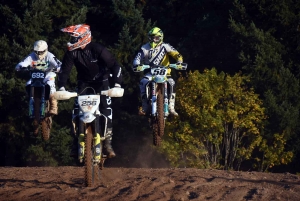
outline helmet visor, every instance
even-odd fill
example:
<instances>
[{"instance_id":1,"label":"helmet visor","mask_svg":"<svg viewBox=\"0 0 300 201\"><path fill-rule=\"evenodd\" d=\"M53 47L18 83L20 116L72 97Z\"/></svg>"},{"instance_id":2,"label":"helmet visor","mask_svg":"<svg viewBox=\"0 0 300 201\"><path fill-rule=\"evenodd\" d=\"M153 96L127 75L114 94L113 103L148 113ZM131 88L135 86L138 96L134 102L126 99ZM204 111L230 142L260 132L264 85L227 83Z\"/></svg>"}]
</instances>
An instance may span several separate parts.
<instances>
[{"instance_id":1,"label":"helmet visor","mask_svg":"<svg viewBox=\"0 0 300 201\"><path fill-rule=\"evenodd\" d=\"M36 55L42 55L47 51L45 50L43 51L34 51Z\"/></svg>"},{"instance_id":2,"label":"helmet visor","mask_svg":"<svg viewBox=\"0 0 300 201\"><path fill-rule=\"evenodd\" d=\"M82 37L71 37L70 43L73 44L77 43L81 38Z\"/></svg>"},{"instance_id":3,"label":"helmet visor","mask_svg":"<svg viewBox=\"0 0 300 201\"><path fill-rule=\"evenodd\" d=\"M161 36L152 35L150 36L152 41L156 43L159 43L161 40Z\"/></svg>"}]
</instances>

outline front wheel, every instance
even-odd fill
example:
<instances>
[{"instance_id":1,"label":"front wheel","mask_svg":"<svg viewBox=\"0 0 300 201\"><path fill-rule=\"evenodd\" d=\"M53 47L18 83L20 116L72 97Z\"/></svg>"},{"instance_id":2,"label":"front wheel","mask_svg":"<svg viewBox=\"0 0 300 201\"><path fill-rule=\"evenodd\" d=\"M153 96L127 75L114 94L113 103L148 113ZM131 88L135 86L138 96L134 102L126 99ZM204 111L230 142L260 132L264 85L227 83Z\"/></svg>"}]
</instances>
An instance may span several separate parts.
<instances>
[{"instance_id":1,"label":"front wheel","mask_svg":"<svg viewBox=\"0 0 300 201\"><path fill-rule=\"evenodd\" d=\"M152 119L152 125L153 141L153 145L158 146L162 145L161 144L162 139L161 138L159 134L159 129L158 122L156 118Z\"/></svg>"},{"instance_id":2,"label":"front wheel","mask_svg":"<svg viewBox=\"0 0 300 201\"><path fill-rule=\"evenodd\" d=\"M158 134L161 138L164 134L165 123L164 114L164 101L163 90L163 86L164 85L160 84L157 91L157 116L158 130Z\"/></svg>"},{"instance_id":3,"label":"front wheel","mask_svg":"<svg viewBox=\"0 0 300 201\"><path fill-rule=\"evenodd\" d=\"M87 187L93 187L97 182L99 178L98 178L100 174L99 171L100 171L99 168L98 164L93 162L94 156L94 142L93 137L92 126L91 124L87 124L85 138L85 145L84 149L85 149L84 153L85 163L85 183Z\"/></svg>"},{"instance_id":4,"label":"front wheel","mask_svg":"<svg viewBox=\"0 0 300 201\"><path fill-rule=\"evenodd\" d=\"M163 85L159 84L157 88L157 115L153 117L152 117L151 121L153 136L153 144L156 146L160 146L162 141L162 137L164 134L165 121L164 117L163 102L164 97L163 96Z\"/></svg>"}]
</instances>

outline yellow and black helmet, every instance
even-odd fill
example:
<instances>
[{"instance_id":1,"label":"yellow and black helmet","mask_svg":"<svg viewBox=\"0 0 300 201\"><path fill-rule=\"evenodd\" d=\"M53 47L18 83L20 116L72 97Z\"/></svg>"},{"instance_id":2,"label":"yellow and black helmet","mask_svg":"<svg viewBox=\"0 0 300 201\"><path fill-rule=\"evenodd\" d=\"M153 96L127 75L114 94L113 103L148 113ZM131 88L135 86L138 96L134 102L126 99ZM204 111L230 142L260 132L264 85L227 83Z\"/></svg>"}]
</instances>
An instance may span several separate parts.
<instances>
[{"instance_id":1,"label":"yellow and black helmet","mask_svg":"<svg viewBox=\"0 0 300 201\"><path fill-rule=\"evenodd\" d=\"M148 32L148 37L150 45L152 48L156 48L155 47L163 42L163 33L161 29L157 27L155 27Z\"/></svg>"}]
</instances>

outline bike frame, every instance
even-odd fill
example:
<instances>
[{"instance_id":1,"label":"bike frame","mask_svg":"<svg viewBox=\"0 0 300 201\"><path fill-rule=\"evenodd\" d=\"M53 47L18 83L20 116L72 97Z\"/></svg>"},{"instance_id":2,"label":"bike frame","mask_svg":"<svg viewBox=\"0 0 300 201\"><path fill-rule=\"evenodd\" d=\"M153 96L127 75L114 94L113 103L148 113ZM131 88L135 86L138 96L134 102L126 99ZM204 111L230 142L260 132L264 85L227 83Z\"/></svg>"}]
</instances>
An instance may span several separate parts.
<instances>
[{"instance_id":1,"label":"bike frame","mask_svg":"<svg viewBox=\"0 0 300 201\"><path fill-rule=\"evenodd\" d=\"M167 94L168 89L168 85L167 81L166 81L162 83L157 83L154 81L150 81L149 86L150 84L151 92L151 99L150 97L151 103L151 116L157 116L157 92L159 87L162 91L164 98L164 118L167 118L169 114L168 103L168 92Z\"/></svg>"}]
</instances>

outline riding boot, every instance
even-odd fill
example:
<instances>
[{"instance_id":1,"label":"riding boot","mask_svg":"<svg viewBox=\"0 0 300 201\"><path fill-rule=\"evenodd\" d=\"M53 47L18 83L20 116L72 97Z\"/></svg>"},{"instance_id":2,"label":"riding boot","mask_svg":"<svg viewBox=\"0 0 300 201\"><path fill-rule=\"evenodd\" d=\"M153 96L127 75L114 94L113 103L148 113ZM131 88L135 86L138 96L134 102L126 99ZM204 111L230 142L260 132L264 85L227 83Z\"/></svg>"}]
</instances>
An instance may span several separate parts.
<instances>
[{"instance_id":1,"label":"riding boot","mask_svg":"<svg viewBox=\"0 0 300 201\"><path fill-rule=\"evenodd\" d=\"M99 135L98 132L96 137L94 137L94 143L95 149L94 158L95 162L98 162L99 164L101 157L101 146L100 139L101 141L100 133Z\"/></svg>"},{"instance_id":2,"label":"riding boot","mask_svg":"<svg viewBox=\"0 0 300 201\"><path fill-rule=\"evenodd\" d=\"M78 159L80 163L82 163L84 158L84 153L85 149L84 151L85 143L85 136L82 132L81 134L79 134L78 140L78 144L77 148L78 152Z\"/></svg>"},{"instance_id":3,"label":"riding boot","mask_svg":"<svg viewBox=\"0 0 300 201\"><path fill-rule=\"evenodd\" d=\"M139 108L139 115L144 116L145 116L148 111L149 107L148 100L145 94L144 96L143 94L142 99L142 107Z\"/></svg>"},{"instance_id":4,"label":"riding boot","mask_svg":"<svg viewBox=\"0 0 300 201\"><path fill-rule=\"evenodd\" d=\"M49 114L56 115L57 115L58 111L57 101L52 94L51 94L49 98L50 107L49 112Z\"/></svg>"},{"instance_id":5,"label":"riding boot","mask_svg":"<svg viewBox=\"0 0 300 201\"><path fill-rule=\"evenodd\" d=\"M178 116L178 113L176 112L174 106L175 108L175 95L177 94L173 93L172 93L169 100L169 111L171 115Z\"/></svg>"},{"instance_id":6,"label":"riding boot","mask_svg":"<svg viewBox=\"0 0 300 201\"><path fill-rule=\"evenodd\" d=\"M111 144L112 140L112 129L110 128L109 127L106 135L105 144L106 151L108 152L108 158L112 158L116 156L116 155L113 149Z\"/></svg>"}]
</instances>

